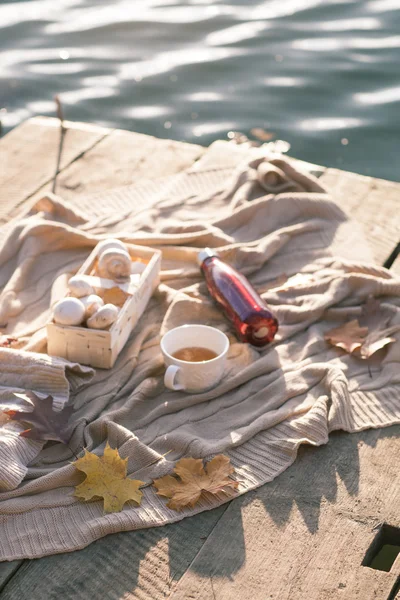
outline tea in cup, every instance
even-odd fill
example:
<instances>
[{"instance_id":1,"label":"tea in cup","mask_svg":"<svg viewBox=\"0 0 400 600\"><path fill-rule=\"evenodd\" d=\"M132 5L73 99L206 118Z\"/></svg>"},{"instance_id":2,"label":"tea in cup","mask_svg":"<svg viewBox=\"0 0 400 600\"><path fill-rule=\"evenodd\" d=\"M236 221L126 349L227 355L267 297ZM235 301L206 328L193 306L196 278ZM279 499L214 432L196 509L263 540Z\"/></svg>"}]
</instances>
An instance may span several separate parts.
<instances>
[{"instance_id":1,"label":"tea in cup","mask_svg":"<svg viewBox=\"0 0 400 600\"><path fill-rule=\"evenodd\" d=\"M161 350L167 367L164 378L165 386L172 390L181 390L193 393L198 393L206 391L218 384L222 377L225 369L227 355L229 348L229 341L226 335L218 329L209 326L197 325L184 325L173 329L164 335L161 341Z\"/></svg>"}]
</instances>

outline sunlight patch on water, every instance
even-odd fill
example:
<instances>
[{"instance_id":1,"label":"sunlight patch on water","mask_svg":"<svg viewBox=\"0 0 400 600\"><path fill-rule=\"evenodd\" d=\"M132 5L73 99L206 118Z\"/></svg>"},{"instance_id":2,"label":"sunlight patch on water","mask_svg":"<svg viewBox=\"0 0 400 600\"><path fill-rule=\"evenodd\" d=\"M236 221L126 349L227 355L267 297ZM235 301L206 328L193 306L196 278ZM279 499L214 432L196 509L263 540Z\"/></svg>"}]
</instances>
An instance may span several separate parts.
<instances>
[{"instance_id":1,"label":"sunlight patch on water","mask_svg":"<svg viewBox=\"0 0 400 600\"><path fill-rule=\"evenodd\" d=\"M46 74L61 73L75 73L87 66L79 62L75 62L68 60L61 60L59 54L59 49L55 48L32 48L28 50L13 50L3 51L1 55L1 74L3 75L9 72L13 75L15 67L23 65L28 71ZM69 49L69 54L75 59L85 58L84 59L94 58L98 60L107 59L111 59L113 53L105 47L96 47L90 48L81 48ZM50 64L45 61L52 61Z\"/></svg>"},{"instance_id":2,"label":"sunlight patch on water","mask_svg":"<svg viewBox=\"0 0 400 600\"><path fill-rule=\"evenodd\" d=\"M349 52L347 56L353 61L356 63L358 62L365 63L378 63L382 60L381 59L380 57L376 55L366 54L354 52ZM355 68L357 68L355 64Z\"/></svg>"},{"instance_id":3,"label":"sunlight patch on water","mask_svg":"<svg viewBox=\"0 0 400 600\"><path fill-rule=\"evenodd\" d=\"M123 111L124 116L133 118L138 119L145 119L154 118L168 114L172 114L169 108L162 106L152 105L147 106L129 107Z\"/></svg>"},{"instance_id":4,"label":"sunlight patch on water","mask_svg":"<svg viewBox=\"0 0 400 600\"><path fill-rule=\"evenodd\" d=\"M364 104L371 104L369 105L389 103L400 101L400 87L395 87L375 91L371 92L361 93L354 94L353 98L357 103Z\"/></svg>"},{"instance_id":5,"label":"sunlight patch on water","mask_svg":"<svg viewBox=\"0 0 400 600\"><path fill-rule=\"evenodd\" d=\"M318 30L327 31L339 31L372 30L378 30L381 26L381 22L379 19L370 17L372 18L360 18L356 19L352 18L329 21L325 21L320 23L316 23L314 27Z\"/></svg>"},{"instance_id":6,"label":"sunlight patch on water","mask_svg":"<svg viewBox=\"0 0 400 600\"><path fill-rule=\"evenodd\" d=\"M296 40L292 43L292 47L295 49L316 52L320 52L339 50L345 47L345 40L326 38L309 38L302 40Z\"/></svg>"},{"instance_id":7,"label":"sunlight patch on water","mask_svg":"<svg viewBox=\"0 0 400 600\"><path fill-rule=\"evenodd\" d=\"M287 77L268 77L263 80L264 85L268 86L279 87L285 87L300 86L305 84L305 78L295 77L291 77L285 76Z\"/></svg>"},{"instance_id":8,"label":"sunlight patch on water","mask_svg":"<svg viewBox=\"0 0 400 600\"><path fill-rule=\"evenodd\" d=\"M130 80L139 77L143 79L171 71L180 66L219 61L235 56L246 54L248 52L244 49L222 48L210 48L199 47L195 48L188 48L181 50L160 53L149 60L138 62L123 64L120 69L120 78Z\"/></svg>"},{"instance_id":9,"label":"sunlight patch on water","mask_svg":"<svg viewBox=\"0 0 400 600\"><path fill-rule=\"evenodd\" d=\"M170 4L166 6L158 5L150 6L148 0L122 0L118 2L114 2L104 6L83 7L72 12L67 11L59 15L58 21L48 24L45 29L46 33L51 34L72 33L86 31L114 26L118 23L122 24L144 22L179 24L198 22L210 19L219 15L222 9L215 5L194 7L190 6L174 6Z\"/></svg>"},{"instance_id":10,"label":"sunlight patch on water","mask_svg":"<svg viewBox=\"0 0 400 600\"><path fill-rule=\"evenodd\" d=\"M252 9L247 6L243 7L241 17L244 19L254 20L269 19L273 19L281 17L290 16L318 6L324 3L324 0L267 0L269 1L259 3L260 5Z\"/></svg>"},{"instance_id":11,"label":"sunlight patch on water","mask_svg":"<svg viewBox=\"0 0 400 600\"><path fill-rule=\"evenodd\" d=\"M81 83L86 86L99 86L105 88L109 87L118 86L120 82L119 81L118 77L110 75L106 76L92 76L86 77L81 80Z\"/></svg>"},{"instance_id":12,"label":"sunlight patch on water","mask_svg":"<svg viewBox=\"0 0 400 600\"><path fill-rule=\"evenodd\" d=\"M3 28L29 21L50 20L57 17L59 13L81 4L84 0L55 0L35 0L26 2L0 4L0 29Z\"/></svg>"},{"instance_id":13,"label":"sunlight patch on water","mask_svg":"<svg viewBox=\"0 0 400 600\"><path fill-rule=\"evenodd\" d=\"M235 128L235 123L231 122L222 122L221 121L214 123L206 123L193 127L192 132L195 137L199 137L205 135L216 134L220 132L228 131Z\"/></svg>"},{"instance_id":14,"label":"sunlight patch on water","mask_svg":"<svg viewBox=\"0 0 400 600\"><path fill-rule=\"evenodd\" d=\"M272 26L265 22L249 22L230 27L222 30L216 31L206 36L205 41L207 45L216 46L230 44L234 44L248 39L252 39L259 33L265 31Z\"/></svg>"},{"instance_id":15,"label":"sunlight patch on water","mask_svg":"<svg viewBox=\"0 0 400 600\"><path fill-rule=\"evenodd\" d=\"M319 118L315 119L308 119L301 121L299 125L301 129L309 131L317 130L318 131L324 131L349 128L353 128L362 125L362 120L354 118Z\"/></svg>"},{"instance_id":16,"label":"sunlight patch on water","mask_svg":"<svg viewBox=\"0 0 400 600\"><path fill-rule=\"evenodd\" d=\"M24 109L19 109L11 112L1 113L1 121L3 127L14 127L30 116L30 113L28 109L22 108Z\"/></svg>"},{"instance_id":17,"label":"sunlight patch on water","mask_svg":"<svg viewBox=\"0 0 400 600\"><path fill-rule=\"evenodd\" d=\"M394 103L400 100L400 71L397 67L400 35L400 0L213 0L35 0L0 0L0 108L4 109L0 116L5 132L25 118L38 114L54 115L53 95L58 94L65 103L66 118L96 122L113 127L136 129L154 135L207 144L231 130L248 134L253 127L264 127L292 143L293 152L308 160L384 177L399 178L395 161L400 126L393 117ZM374 148L367 149L364 140L373 136L376 142Z\"/></svg>"},{"instance_id":18,"label":"sunlight patch on water","mask_svg":"<svg viewBox=\"0 0 400 600\"><path fill-rule=\"evenodd\" d=\"M400 48L400 36L389 36L391 37L373 38L355 38L348 41L348 47L360 49L377 49L396 48Z\"/></svg>"},{"instance_id":19,"label":"sunlight patch on water","mask_svg":"<svg viewBox=\"0 0 400 600\"><path fill-rule=\"evenodd\" d=\"M292 43L292 47L296 49L315 52L324 51L330 51L344 49L361 49L370 50L392 48L396 48L400 47L400 36L388 36L390 37L370 38L363 38L361 37L349 39L327 38L310 38L302 40L296 40Z\"/></svg>"},{"instance_id":20,"label":"sunlight patch on water","mask_svg":"<svg viewBox=\"0 0 400 600\"><path fill-rule=\"evenodd\" d=\"M57 60L61 64L67 64L59 58L59 51L56 49L50 49L44 48L42 49L30 49L28 53L26 50L13 50L3 51L1 55L1 69L3 74L7 71L7 67L12 67L14 69L15 65L27 63L28 67L32 62L36 61Z\"/></svg>"},{"instance_id":21,"label":"sunlight patch on water","mask_svg":"<svg viewBox=\"0 0 400 600\"><path fill-rule=\"evenodd\" d=\"M187 96L188 100L195 102L211 102L218 101L223 99L223 95L221 93L203 91L205 92L199 92L190 94Z\"/></svg>"},{"instance_id":22,"label":"sunlight patch on water","mask_svg":"<svg viewBox=\"0 0 400 600\"><path fill-rule=\"evenodd\" d=\"M399 4L398 0L374 0L370 2L367 2L365 6L366 10L373 12L379 12L394 11L399 9Z\"/></svg>"},{"instance_id":23,"label":"sunlight patch on water","mask_svg":"<svg viewBox=\"0 0 400 600\"><path fill-rule=\"evenodd\" d=\"M63 62L61 63L48 63L44 62L35 64L26 64L27 71L34 73L46 75L58 75L79 73L87 68L87 64L80 62Z\"/></svg>"},{"instance_id":24,"label":"sunlight patch on water","mask_svg":"<svg viewBox=\"0 0 400 600\"><path fill-rule=\"evenodd\" d=\"M90 100L108 97L115 95L115 89L108 87L91 87L89 88L82 88L78 90L62 92L61 99L64 102L72 104L85 100Z\"/></svg>"},{"instance_id":25,"label":"sunlight patch on water","mask_svg":"<svg viewBox=\"0 0 400 600\"><path fill-rule=\"evenodd\" d=\"M27 107L31 112L40 114L44 114L48 113L55 112L56 108L55 103L54 101L48 101L42 100L44 101L38 101L28 102Z\"/></svg>"}]
</instances>

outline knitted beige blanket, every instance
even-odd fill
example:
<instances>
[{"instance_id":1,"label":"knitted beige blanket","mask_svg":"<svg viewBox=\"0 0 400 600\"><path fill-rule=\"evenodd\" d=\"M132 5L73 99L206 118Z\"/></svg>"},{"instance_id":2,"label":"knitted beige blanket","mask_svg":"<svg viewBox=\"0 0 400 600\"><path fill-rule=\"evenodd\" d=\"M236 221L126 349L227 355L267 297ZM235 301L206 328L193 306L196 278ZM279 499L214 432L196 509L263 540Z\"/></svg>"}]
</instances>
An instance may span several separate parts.
<instances>
[{"instance_id":1,"label":"knitted beige blanket","mask_svg":"<svg viewBox=\"0 0 400 600\"><path fill-rule=\"evenodd\" d=\"M0 409L15 404L14 391L26 389L53 394L57 404L73 403L77 420L70 445L77 454L84 447L101 455L107 441L128 459L128 474L147 483L140 508L127 503L121 513L103 515L102 501L83 503L73 496L73 487L81 481L70 450L63 444L34 442L18 436L16 424L0 422L0 560L30 558L82 548L103 535L118 531L163 525L227 502L227 496L205 496L198 505L181 513L172 512L150 484L153 479L171 472L176 461L184 456L209 458L222 451L232 459L241 494L275 478L293 462L300 444L326 444L330 430L343 429L350 432L400 423L400 345L398 341L368 364L324 342L324 332L360 315L361 305L370 294L378 298L391 316L390 327L400 325L400 281L388 271L369 263L369 250L358 231L314 178L298 171L288 159L256 156L238 168L210 168L207 162L183 174L161 181L150 181L100 196L76 200L76 206L51 195L36 203L25 217L7 224L1 233L0 260L0 323L3 333L19 338L19 349L0 349ZM112 370L94 370L46 356L45 322L50 318L52 303L64 294L67 278L76 271L96 243L110 234L126 241L159 247L163 253L162 282ZM260 351L238 342L230 326L208 296L196 262L197 251L207 246L218 248L223 258L247 275L280 320L280 330L275 343ZM214 325L227 333L231 342L225 377L214 390L198 395L167 391L163 384L163 365L159 347L159 334L185 322Z\"/></svg>"}]
</instances>

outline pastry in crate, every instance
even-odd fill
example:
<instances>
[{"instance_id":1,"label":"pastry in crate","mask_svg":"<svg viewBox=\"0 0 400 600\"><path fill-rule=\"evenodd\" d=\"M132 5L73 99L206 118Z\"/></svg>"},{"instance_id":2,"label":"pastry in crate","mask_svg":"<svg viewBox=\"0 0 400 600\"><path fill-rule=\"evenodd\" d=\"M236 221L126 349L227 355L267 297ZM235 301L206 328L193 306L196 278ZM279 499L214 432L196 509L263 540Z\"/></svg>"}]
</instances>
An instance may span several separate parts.
<instances>
[{"instance_id":1,"label":"pastry in crate","mask_svg":"<svg viewBox=\"0 0 400 600\"><path fill-rule=\"evenodd\" d=\"M144 310L153 292L158 285L161 261L161 253L156 250L124 243L115 239L100 241L77 273L68 282L69 294L54 306L52 323L47 324L48 354L100 368L111 368Z\"/></svg>"}]
</instances>

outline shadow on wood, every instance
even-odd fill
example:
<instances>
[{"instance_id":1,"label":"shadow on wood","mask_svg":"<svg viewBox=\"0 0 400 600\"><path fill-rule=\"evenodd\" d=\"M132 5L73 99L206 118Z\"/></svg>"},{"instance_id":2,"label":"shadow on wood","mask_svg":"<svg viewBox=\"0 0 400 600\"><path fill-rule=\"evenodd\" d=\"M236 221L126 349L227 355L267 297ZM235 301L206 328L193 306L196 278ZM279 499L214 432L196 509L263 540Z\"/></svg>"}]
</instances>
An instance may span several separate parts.
<instances>
[{"instance_id":1,"label":"shadow on wood","mask_svg":"<svg viewBox=\"0 0 400 600\"><path fill-rule=\"evenodd\" d=\"M89 598L103 598L109 600L118 600L122 598L138 598L152 600L164 598L168 596L200 550L205 541L226 508L224 507L163 527L119 533L107 536L76 552L51 556L24 562L12 579L7 584L1 595L2 600L57 600L61 597L65 600L85 600Z\"/></svg>"}]
</instances>

